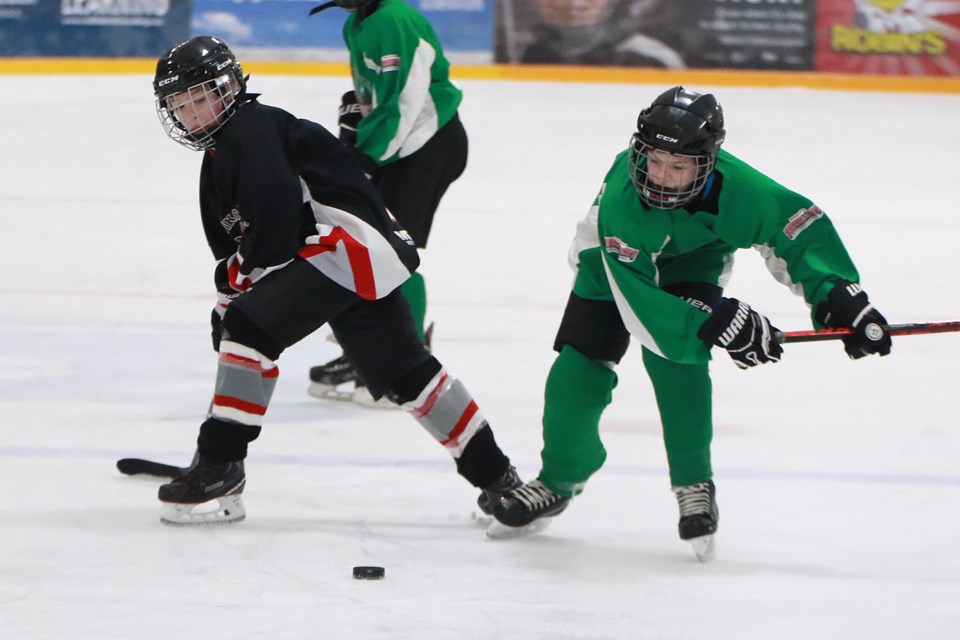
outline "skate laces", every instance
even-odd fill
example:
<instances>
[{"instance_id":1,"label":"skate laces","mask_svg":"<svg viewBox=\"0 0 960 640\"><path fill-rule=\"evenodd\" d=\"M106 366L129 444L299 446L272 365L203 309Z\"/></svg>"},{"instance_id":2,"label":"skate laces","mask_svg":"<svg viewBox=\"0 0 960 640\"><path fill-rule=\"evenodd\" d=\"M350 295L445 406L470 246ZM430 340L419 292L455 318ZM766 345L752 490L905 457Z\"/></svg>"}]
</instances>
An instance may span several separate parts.
<instances>
[{"instance_id":1,"label":"skate laces","mask_svg":"<svg viewBox=\"0 0 960 640\"><path fill-rule=\"evenodd\" d=\"M236 467L239 463L215 463L207 461L201 461L184 475L180 476L173 481L176 483L183 483L189 486L198 487L206 487L212 483L220 481L221 486L227 480L233 480L244 475L242 470L238 473Z\"/></svg>"},{"instance_id":2,"label":"skate laces","mask_svg":"<svg viewBox=\"0 0 960 640\"><path fill-rule=\"evenodd\" d=\"M337 373L350 370L352 369L352 365L344 354L322 366L324 369L330 373Z\"/></svg>"},{"instance_id":3,"label":"skate laces","mask_svg":"<svg viewBox=\"0 0 960 640\"><path fill-rule=\"evenodd\" d=\"M676 487L672 487L672 490L676 496L679 505L681 517L700 514L707 514L711 512L711 489L712 481L706 481L692 485Z\"/></svg>"},{"instance_id":4,"label":"skate laces","mask_svg":"<svg viewBox=\"0 0 960 640\"><path fill-rule=\"evenodd\" d=\"M521 502L528 510L535 511L543 509L562 499L562 497L554 493L539 480L534 480L528 483L510 491L509 496L514 498Z\"/></svg>"}]
</instances>

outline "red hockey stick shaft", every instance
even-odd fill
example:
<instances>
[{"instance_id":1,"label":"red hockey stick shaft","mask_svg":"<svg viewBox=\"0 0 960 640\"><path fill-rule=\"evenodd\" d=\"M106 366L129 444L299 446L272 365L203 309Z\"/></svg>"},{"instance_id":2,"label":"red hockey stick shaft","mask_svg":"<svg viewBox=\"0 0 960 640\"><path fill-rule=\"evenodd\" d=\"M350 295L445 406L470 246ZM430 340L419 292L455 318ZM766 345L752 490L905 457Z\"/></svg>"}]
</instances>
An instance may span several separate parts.
<instances>
[{"instance_id":1,"label":"red hockey stick shaft","mask_svg":"<svg viewBox=\"0 0 960 640\"><path fill-rule=\"evenodd\" d=\"M945 322L914 323L902 324L892 324L888 326L889 333L893 336L956 332L960 331L960 321L949 321ZM827 329L779 332L778 341L782 343L807 342L840 339L845 336L855 333L853 329L845 328Z\"/></svg>"}]
</instances>

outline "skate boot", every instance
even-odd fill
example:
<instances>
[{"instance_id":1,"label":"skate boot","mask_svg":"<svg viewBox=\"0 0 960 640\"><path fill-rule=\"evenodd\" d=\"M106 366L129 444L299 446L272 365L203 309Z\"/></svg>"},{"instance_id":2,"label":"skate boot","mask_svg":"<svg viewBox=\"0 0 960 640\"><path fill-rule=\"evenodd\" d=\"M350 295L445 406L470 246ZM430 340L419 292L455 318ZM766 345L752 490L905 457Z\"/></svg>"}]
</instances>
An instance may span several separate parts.
<instances>
[{"instance_id":1,"label":"skate boot","mask_svg":"<svg viewBox=\"0 0 960 640\"><path fill-rule=\"evenodd\" d=\"M680 518L678 527L680 539L690 542L697 557L702 562L710 562L715 557L715 536L718 526L719 515L715 495L715 484L711 479L707 481L688 486L672 487L672 491L676 495L680 512Z\"/></svg>"},{"instance_id":2,"label":"skate boot","mask_svg":"<svg viewBox=\"0 0 960 640\"><path fill-rule=\"evenodd\" d=\"M493 514L496 520L487 531L487 536L491 538L507 538L535 533L545 529L553 517L565 510L572 498L558 495L545 486L538 478L505 493L494 505Z\"/></svg>"},{"instance_id":3,"label":"skate boot","mask_svg":"<svg viewBox=\"0 0 960 640\"><path fill-rule=\"evenodd\" d=\"M375 400L363 381L359 377L345 354L325 364L310 368L310 385L307 390L309 394L322 399L331 400L351 401L362 406L372 408L391 409L397 407L385 397Z\"/></svg>"},{"instance_id":4,"label":"skate boot","mask_svg":"<svg viewBox=\"0 0 960 640\"><path fill-rule=\"evenodd\" d=\"M199 457L186 473L159 487L158 496L161 503L161 523L173 525L217 524L239 522L246 518L241 496L245 483L244 461L218 463Z\"/></svg>"},{"instance_id":5,"label":"skate boot","mask_svg":"<svg viewBox=\"0 0 960 640\"><path fill-rule=\"evenodd\" d=\"M335 399L348 400L352 399L353 391L337 390L342 385L357 381L357 373L345 355L341 356L322 365L312 367L309 372L310 384L307 391L313 396L324 399Z\"/></svg>"},{"instance_id":6,"label":"skate boot","mask_svg":"<svg viewBox=\"0 0 960 640\"><path fill-rule=\"evenodd\" d=\"M518 475L515 468L511 465L506 470L497 480L483 488L481 493L477 500L477 504L484 515L493 515L493 511L496 504L504 494L511 490L519 487L523 484Z\"/></svg>"}]
</instances>

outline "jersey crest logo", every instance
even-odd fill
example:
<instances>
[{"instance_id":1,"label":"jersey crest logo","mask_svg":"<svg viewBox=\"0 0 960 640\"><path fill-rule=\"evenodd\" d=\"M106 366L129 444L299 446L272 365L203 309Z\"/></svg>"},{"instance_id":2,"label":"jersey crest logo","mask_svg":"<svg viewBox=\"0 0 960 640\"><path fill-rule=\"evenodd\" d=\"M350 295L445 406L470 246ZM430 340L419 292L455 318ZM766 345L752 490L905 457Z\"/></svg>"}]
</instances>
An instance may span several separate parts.
<instances>
[{"instance_id":1,"label":"jersey crest logo","mask_svg":"<svg viewBox=\"0 0 960 640\"><path fill-rule=\"evenodd\" d=\"M238 243L243 233L249 225L249 223L241 218L238 209L234 208L225 216L220 221L227 234L232 233L235 227L239 227L239 233L233 237Z\"/></svg>"},{"instance_id":2,"label":"jersey crest logo","mask_svg":"<svg viewBox=\"0 0 960 640\"><path fill-rule=\"evenodd\" d=\"M639 250L631 247L617 237L605 237L604 240L605 247L607 252L617 254L617 260L621 262L630 263L635 261L639 254Z\"/></svg>"},{"instance_id":3,"label":"jersey crest logo","mask_svg":"<svg viewBox=\"0 0 960 640\"><path fill-rule=\"evenodd\" d=\"M365 54L363 54L363 61L365 66L369 69L373 71L377 74L381 74L381 67L372 59Z\"/></svg>"},{"instance_id":4,"label":"jersey crest logo","mask_svg":"<svg viewBox=\"0 0 960 640\"><path fill-rule=\"evenodd\" d=\"M784 233L790 240L794 240L816 220L824 215L823 211L817 206L813 205L808 209L801 209L788 219L787 225L783 229Z\"/></svg>"}]
</instances>

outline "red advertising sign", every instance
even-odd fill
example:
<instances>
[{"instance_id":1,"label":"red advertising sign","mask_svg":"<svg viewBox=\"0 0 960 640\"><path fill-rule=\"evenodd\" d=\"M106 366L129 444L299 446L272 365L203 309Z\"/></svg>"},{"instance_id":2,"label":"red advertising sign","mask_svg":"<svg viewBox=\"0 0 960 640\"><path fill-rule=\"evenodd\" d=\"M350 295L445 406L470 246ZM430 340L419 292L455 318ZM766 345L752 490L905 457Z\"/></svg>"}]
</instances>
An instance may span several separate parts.
<instances>
[{"instance_id":1,"label":"red advertising sign","mask_svg":"<svg viewBox=\"0 0 960 640\"><path fill-rule=\"evenodd\" d=\"M960 75L960 1L952 0L819 0L817 8L817 29L815 67L817 71L863 74L927 76L936 75Z\"/></svg>"}]
</instances>

